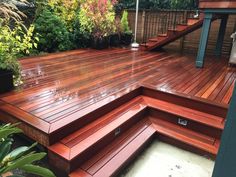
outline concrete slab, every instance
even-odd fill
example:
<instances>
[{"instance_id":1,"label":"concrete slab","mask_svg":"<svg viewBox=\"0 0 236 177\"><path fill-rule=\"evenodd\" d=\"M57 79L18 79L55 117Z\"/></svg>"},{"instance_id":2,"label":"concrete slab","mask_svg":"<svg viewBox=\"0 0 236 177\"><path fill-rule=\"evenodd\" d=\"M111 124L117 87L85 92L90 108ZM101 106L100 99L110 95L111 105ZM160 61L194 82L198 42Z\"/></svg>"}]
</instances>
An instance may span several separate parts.
<instances>
[{"instance_id":1,"label":"concrete slab","mask_svg":"<svg viewBox=\"0 0 236 177\"><path fill-rule=\"evenodd\" d=\"M134 163L127 167L124 171L120 176L123 177L211 177L213 170L214 165L214 161L210 160L206 158L195 154L164 143L154 139L154 142L136 159Z\"/></svg>"}]
</instances>

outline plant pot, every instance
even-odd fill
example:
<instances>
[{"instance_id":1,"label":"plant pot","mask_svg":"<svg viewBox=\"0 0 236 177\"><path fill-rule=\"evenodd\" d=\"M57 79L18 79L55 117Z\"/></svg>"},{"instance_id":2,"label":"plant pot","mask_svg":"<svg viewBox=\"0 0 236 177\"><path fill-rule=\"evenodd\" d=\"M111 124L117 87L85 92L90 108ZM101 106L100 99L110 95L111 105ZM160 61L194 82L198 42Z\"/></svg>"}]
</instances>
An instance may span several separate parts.
<instances>
[{"instance_id":1,"label":"plant pot","mask_svg":"<svg viewBox=\"0 0 236 177\"><path fill-rule=\"evenodd\" d=\"M9 91L13 89L13 73L12 71L0 69L0 93L4 93Z\"/></svg>"},{"instance_id":2,"label":"plant pot","mask_svg":"<svg viewBox=\"0 0 236 177\"><path fill-rule=\"evenodd\" d=\"M121 37L121 43L124 45L130 45L132 41L133 35L131 34L122 34Z\"/></svg>"},{"instance_id":3,"label":"plant pot","mask_svg":"<svg viewBox=\"0 0 236 177\"><path fill-rule=\"evenodd\" d=\"M91 42L91 47L95 49L102 50L100 49L105 49L109 47L109 41L107 37L103 37L101 38L93 38Z\"/></svg>"},{"instance_id":4,"label":"plant pot","mask_svg":"<svg viewBox=\"0 0 236 177\"><path fill-rule=\"evenodd\" d=\"M110 36L110 46L115 47L121 46L120 45L120 36L118 34L114 34Z\"/></svg>"}]
</instances>

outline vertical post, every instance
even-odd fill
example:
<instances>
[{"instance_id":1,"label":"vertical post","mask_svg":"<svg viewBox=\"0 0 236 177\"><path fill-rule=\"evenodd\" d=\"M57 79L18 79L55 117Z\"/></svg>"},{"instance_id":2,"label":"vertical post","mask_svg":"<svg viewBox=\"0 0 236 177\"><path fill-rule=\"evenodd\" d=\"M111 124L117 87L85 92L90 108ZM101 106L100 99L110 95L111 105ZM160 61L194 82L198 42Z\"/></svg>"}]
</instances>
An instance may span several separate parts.
<instances>
[{"instance_id":1,"label":"vertical post","mask_svg":"<svg viewBox=\"0 0 236 177\"><path fill-rule=\"evenodd\" d=\"M215 52L214 52L217 57L221 57L222 52L222 48L224 40L225 33L227 25L228 17L228 15L224 15L221 20L220 28L219 30L218 37L216 45Z\"/></svg>"},{"instance_id":2,"label":"vertical post","mask_svg":"<svg viewBox=\"0 0 236 177\"><path fill-rule=\"evenodd\" d=\"M196 67L198 67L202 68L204 65L204 59L207 45L208 41L209 34L211 26L211 23L213 15L212 13L205 13L204 21L202 30L201 35L201 37L199 45L198 53L196 61Z\"/></svg>"},{"instance_id":3,"label":"vertical post","mask_svg":"<svg viewBox=\"0 0 236 177\"><path fill-rule=\"evenodd\" d=\"M131 48L139 48L139 44L137 42L137 34L138 20L139 6L139 0L136 0L136 9L135 24L135 34L134 41L131 46L133 47Z\"/></svg>"},{"instance_id":4,"label":"vertical post","mask_svg":"<svg viewBox=\"0 0 236 177\"><path fill-rule=\"evenodd\" d=\"M142 23L140 28L141 30L141 39L144 39L145 27L145 20L146 16L145 18L146 14L146 12L147 11L143 10L142 15ZM144 40L143 41L144 43Z\"/></svg>"},{"instance_id":5,"label":"vertical post","mask_svg":"<svg viewBox=\"0 0 236 177\"><path fill-rule=\"evenodd\" d=\"M235 165L236 155L236 137L235 139L236 131L236 87L235 85L233 96L232 96L230 105L227 117L227 121L225 126L221 140L221 145L217 156L215 165L212 177L235 177L236 175L236 169Z\"/></svg>"},{"instance_id":6,"label":"vertical post","mask_svg":"<svg viewBox=\"0 0 236 177\"><path fill-rule=\"evenodd\" d=\"M180 52L183 53L184 52L184 48L185 36L183 36L180 40ZM188 15L188 11L186 10L185 9L183 16L183 21L182 19L181 24L186 24L187 22Z\"/></svg>"}]
</instances>

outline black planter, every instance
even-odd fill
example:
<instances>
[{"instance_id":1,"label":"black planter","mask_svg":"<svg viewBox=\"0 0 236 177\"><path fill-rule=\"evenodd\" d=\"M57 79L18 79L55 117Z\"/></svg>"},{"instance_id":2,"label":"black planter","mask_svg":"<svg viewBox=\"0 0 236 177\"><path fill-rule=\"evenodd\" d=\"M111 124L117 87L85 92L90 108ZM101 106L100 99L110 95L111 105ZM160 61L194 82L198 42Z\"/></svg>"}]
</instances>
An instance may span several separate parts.
<instances>
[{"instance_id":1,"label":"black planter","mask_svg":"<svg viewBox=\"0 0 236 177\"><path fill-rule=\"evenodd\" d=\"M91 47L95 49L102 50L100 49L105 49L109 47L109 42L108 37L104 37L102 38L93 38L91 41Z\"/></svg>"},{"instance_id":2,"label":"black planter","mask_svg":"<svg viewBox=\"0 0 236 177\"><path fill-rule=\"evenodd\" d=\"M0 69L0 93L4 93L9 91L13 89L13 72L8 70L4 70Z\"/></svg>"},{"instance_id":3,"label":"black planter","mask_svg":"<svg viewBox=\"0 0 236 177\"><path fill-rule=\"evenodd\" d=\"M121 46L120 45L121 42L120 41L120 36L118 34L114 34L110 36L110 46L115 47Z\"/></svg>"},{"instance_id":4,"label":"black planter","mask_svg":"<svg viewBox=\"0 0 236 177\"><path fill-rule=\"evenodd\" d=\"M121 37L121 43L124 45L130 45L132 41L133 35L131 34L122 34Z\"/></svg>"}]
</instances>

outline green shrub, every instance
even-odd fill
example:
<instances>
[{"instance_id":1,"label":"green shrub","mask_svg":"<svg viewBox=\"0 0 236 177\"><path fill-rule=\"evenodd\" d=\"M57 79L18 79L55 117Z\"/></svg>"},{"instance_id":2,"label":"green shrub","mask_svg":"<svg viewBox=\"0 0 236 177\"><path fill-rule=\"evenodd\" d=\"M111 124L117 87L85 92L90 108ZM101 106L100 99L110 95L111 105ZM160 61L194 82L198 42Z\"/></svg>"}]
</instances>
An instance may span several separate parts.
<instances>
[{"instance_id":1,"label":"green shrub","mask_svg":"<svg viewBox=\"0 0 236 177\"><path fill-rule=\"evenodd\" d=\"M90 40L91 34L86 32L82 32L80 29L80 22L78 18L76 18L71 24L71 28L70 37L71 41L72 41L75 48L85 48L89 46L90 44Z\"/></svg>"},{"instance_id":2,"label":"green shrub","mask_svg":"<svg viewBox=\"0 0 236 177\"><path fill-rule=\"evenodd\" d=\"M27 148L27 146L19 147L11 151L12 144L14 140L13 141L12 135L17 134L22 132L21 130L14 125L7 124L7 125L0 126L0 176L1 176L16 169L20 169L26 172L44 177L55 177L55 175L49 170L45 168L31 164L41 159L46 156L46 153L37 153L31 150L37 145L36 143ZM16 176L18 175L14 175L12 176Z\"/></svg>"},{"instance_id":3,"label":"green shrub","mask_svg":"<svg viewBox=\"0 0 236 177\"><path fill-rule=\"evenodd\" d=\"M128 12L125 10L122 15L121 22L121 32L127 34L132 34L132 31L130 29L128 19Z\"/></svg>"},{"instance_id":4,"label":"green shrub","mask_svg":"<svg viewBox=\"0 0 236 177\"><path fill-rule=\"evenodd\" d=\"M17 25L12 29L5 24L3 25L1 22L1 18L0 21L0 69L13 71L14 77L14 84L18 86L21 82L20 69L20 65L17 60L19 57L30 54L30 52L32 49L37 47L37 43L35 42L39 39L38 38L33 36L34 26L32 25L27 29L23 26L19 24L15 24Z\"/></svg>"},{"instance_id":5,"label":"green shrub","mask_svg":"<svg viewBox=\"0 0 236 177\"><path fill-rule=\"evenodd\" d=\"M35 27L35 32L39 34L39 38L38 49L41 51L48 52L52 52L69 50L73 48L73 44L70 40L70 36L69 32L66 27L65 23L56 15L49 10L51 9L45 8L39 15L36 19L34 23Z\"/></svg>"},{"instance_id":6,"label":"green shrub","mask_svg":"<svg viewBox=\"0 0 236 177\"><path fill-rule=\"evenodd\" d=\"M95 38L101 38L106 37L112 34L116 31L115 20L114 1L110 0L105 0L107 1L101 0L87 0L87 1L81 4L81 8L79 13L80 27L82 33L85 34L90 34Z\"/></svg>"}]
</instances>

